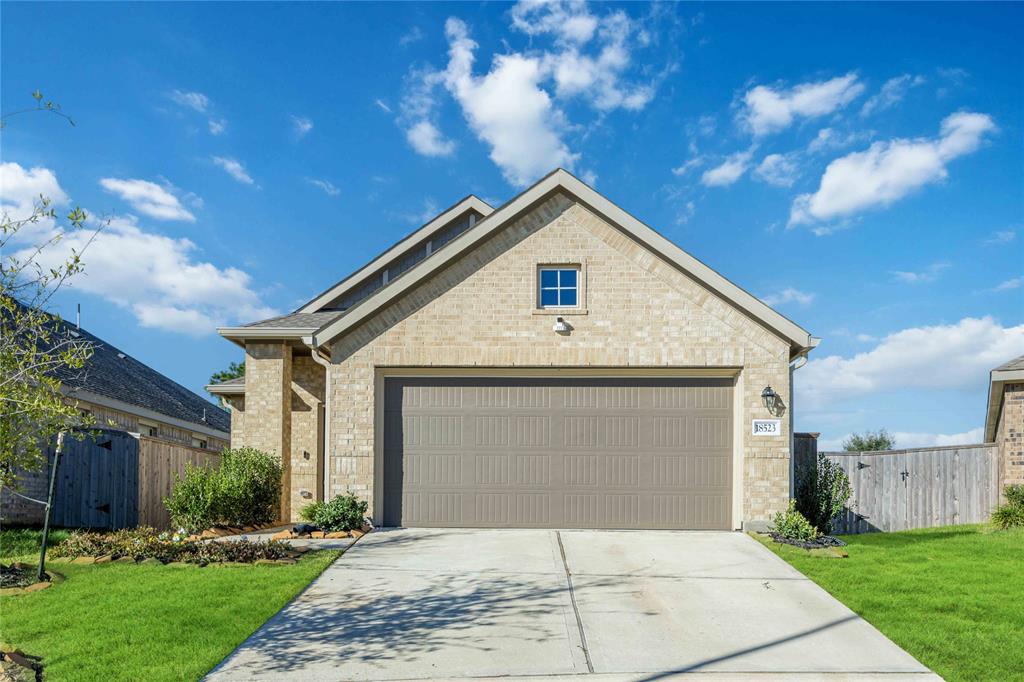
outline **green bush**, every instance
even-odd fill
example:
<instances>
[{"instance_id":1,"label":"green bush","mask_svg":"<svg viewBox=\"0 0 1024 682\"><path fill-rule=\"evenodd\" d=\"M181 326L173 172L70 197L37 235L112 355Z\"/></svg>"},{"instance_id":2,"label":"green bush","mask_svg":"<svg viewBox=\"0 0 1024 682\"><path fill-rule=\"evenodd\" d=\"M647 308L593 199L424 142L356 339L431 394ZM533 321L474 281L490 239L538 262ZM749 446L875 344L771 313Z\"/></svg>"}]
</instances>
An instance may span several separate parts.
<instances>
[{"instance_id":1,"label":"green bush","mask_svg":"<svg viewBox=\"0 0 1024 682\"><path fill-rule=\"evenodd\" d=\"M848 476L839 465L831 461L823 454L819 453L815 462L798 466L795 475L795 497L796 509L816 528L823 534L829 534L832 529L832 522L845 508L852 494L852 489Z\"/></svg>"},{"instance_id":2,"label":"green bush","mask_svg":"<svg viewBox=\"0 0 1024 682\"><path fill-rule=\"evenodd\" d=\"M775 534L787 539L808 541L816 539L819 535L818 531L796 508L795 500L790 500L787 512L777 512L768 528L770 533Z\"/></svg>"},{"instance_id":3,"label":"green bush","mask_svg":"<svg viewBox=\"0 0 1024 682\"><path fill-rule=\"evenodd\" d=\"M308 505L300 511L300 517L325 531L347 531L362 528L367 508L367 503L359 499L352 493L343 496L339 496L327 502L315 502Z\"/></svg>"},{"instance_id":4,"label":"green bush","mask_svg":"<svg viewBox=\"0 0 1024 682\"><path fill-rule=\"evenodd\" d=\"M196 466L187 463L184 477L177 477L170 497L164 500L174 525L189 531L198 531L217 524L233 526L258 525L271 522L277 519L282 486L282 468L277 459L267 453L251 448L224 449L219 467Z\"/></svg>"},{"instance_id":5,"label":"green bush","mask_svg":"<svg viewBox=\"0 0 1024 682\"><path fill-rule=\"evenodd\" d=\"M283 543L276 541L265 542L237 541L216 542L212 541L189 541L178 535L158 531L152 528L141 527L107 533L85 532L74 532L63 542L52 550L52 555L60 557L95 556L127 557L138 560L149 558L155 558L165 563L170 561L202 564L226 562L252 563L259 559L279 559L288 556L289 548Z\"/></svg>"},{"instance_id":6,"label":"green bush","mask_svg":"<svg viewBox=\"0 0 1024 682\"><path fill-rule=\"evenodd\" d=\"M991 522L1000 528L1005 529L1016 527L1024 527L1024 485L1011 485L1004 488L1004 495L1007 501L995 509L991 516Z\"/></svg>"}]
</instances>

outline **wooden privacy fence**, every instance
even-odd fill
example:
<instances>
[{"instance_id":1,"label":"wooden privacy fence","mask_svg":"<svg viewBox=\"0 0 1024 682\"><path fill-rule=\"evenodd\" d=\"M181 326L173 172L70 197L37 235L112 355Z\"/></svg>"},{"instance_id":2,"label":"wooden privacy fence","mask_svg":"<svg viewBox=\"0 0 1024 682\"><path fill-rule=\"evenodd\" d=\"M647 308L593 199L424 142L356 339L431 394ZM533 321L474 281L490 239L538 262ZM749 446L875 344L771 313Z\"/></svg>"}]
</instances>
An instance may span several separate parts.
<instances>
[{"instance_id":1,"label":"wooden privacy fence","mask_svg":"<svg viewBox=\"0 0 1024 682\"><path fill-rule=\"evenodd\" d=\"M114 529L144 525L165 529L170 527L170 518L162 502L170 493L176 475L183 475L186 463L218 465L220 458L218 453L113 430L99 430L96 436L80 441L67 438L59 466L52 523L57 526L105 529ZM53 453L51 449L50 460L52 465Z\"/></svg>"},{"instance_id":2,"label":"wooden privacy fence","mask_svg":"<svg viewBox=\"0 0 1024 682\"><path fill-rule=\"evenodd\" d=\"M839 452L823 453L829 460L838 464L849 476L853 492L849 506L834 523L834 533L860 533L874 531L895 531L938 526L985 522L999 501L998 478L998 450L995 444L972 445L869 452ZM798 467L816 457L813 447L801 447L798 441L795 454L795 463Z\"/></svg>"}]
</instances>

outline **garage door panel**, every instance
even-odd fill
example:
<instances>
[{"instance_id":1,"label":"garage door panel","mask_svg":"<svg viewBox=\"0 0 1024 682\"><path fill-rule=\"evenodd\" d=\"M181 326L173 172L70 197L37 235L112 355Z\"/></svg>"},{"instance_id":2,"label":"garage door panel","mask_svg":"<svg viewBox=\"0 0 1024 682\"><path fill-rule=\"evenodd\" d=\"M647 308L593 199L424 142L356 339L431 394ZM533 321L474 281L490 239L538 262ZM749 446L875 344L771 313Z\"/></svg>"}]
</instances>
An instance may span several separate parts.
<instances>
[{"instance_id":1,"label":"garage door panel","mask_svg":"<svg viewBox=\"0 0 1024 682\"><path fill-rule=\"evenodd\" d=\"M731 382L727 380L585 379L447 379L425 378L386 379L384 395L384 521L386 525L426 526L632 528L730 528L732 459Z\"/></svg>"}]
</instances>

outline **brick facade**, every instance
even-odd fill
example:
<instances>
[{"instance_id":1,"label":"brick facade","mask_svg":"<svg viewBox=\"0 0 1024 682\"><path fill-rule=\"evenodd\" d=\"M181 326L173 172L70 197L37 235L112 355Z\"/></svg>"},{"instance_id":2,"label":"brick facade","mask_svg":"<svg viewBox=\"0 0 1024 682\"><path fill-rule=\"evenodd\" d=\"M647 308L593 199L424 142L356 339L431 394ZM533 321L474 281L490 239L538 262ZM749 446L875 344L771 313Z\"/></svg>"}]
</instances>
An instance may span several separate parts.
<instances>
[{"instance_id":1,"label":"brick facade","mask_svg":"<svg viewBox=\"0 0 1024 682\"><path fill-rule=\"evenodd\" d=\"M996 438L1000 453L1000 490L1007 485L1024 485L1024 383L1006 383L1003 388L1003 401Z\"/></svg>"},{"instance_id":2,"label":"brick facade","mask_svg":"<svg viewBox=\"0 0 1024 682\"><path fill-rule=\"evenodd\" d=\"M471 367L476 369L522 367L711 368L730 368L738 372L741 391L736 433L742 448L742 519L762 522L787 505L790 475L788 419L782 418L782 433L776 437L750 437L749 419L770 417L759 395L769 383L789 405L789 344L577 202L557 193L496 235L333 343L330 385L330 441L327 446L330 496L352 491L374 503L375 401L381 367ZM582 310L564 316L574 329L569 336L554 334L552 316L536 310L535 281L538 264L581 264L586 281ZM246 368L246 441L280 447L279 423L297 429L297 422L276 412L281 384L265 388L263 381L280 381L283 371L254 372ZM248 344L249 363L279 362L280 350L270 353L269 344ZM252 429L254 395L259 396L261 417ZM293 501L299 486L297 476L291 484ZM290 461L298 468L294 441Z\"/></svg>"}]
</instances>

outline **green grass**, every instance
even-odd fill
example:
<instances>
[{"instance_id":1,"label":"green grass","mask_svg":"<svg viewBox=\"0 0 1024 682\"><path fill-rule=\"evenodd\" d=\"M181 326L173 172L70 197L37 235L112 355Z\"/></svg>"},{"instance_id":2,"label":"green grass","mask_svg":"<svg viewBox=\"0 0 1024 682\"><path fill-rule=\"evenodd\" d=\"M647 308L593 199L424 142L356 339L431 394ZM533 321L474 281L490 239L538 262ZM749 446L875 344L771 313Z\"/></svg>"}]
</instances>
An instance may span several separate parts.
<instances>
[{"instance_id":1,"label":"green grass","mask_svg":"<svg viewBox=\"0 0 1024 682\"><path fill-rule=\"evenodd\" d=\"M992 532L983 526L953 526L911 531L847 536L849 555L847 559L817 558L797 548L772 542L764 536L757 536L764 544L880 630L884 634L946 680L1024 680L1024 529Z\"/></svg>"},{"instance_id":2,"label":"green grass","mask_svg":"<svg viewBox=\"0 0 1024 682\"><path fill-rule=\"evenodd\" d=\"M28 561L33 554L38 564L38 554L40 549L41 531L33 528L14 528L0 531L0 559L8 559L17 558L23 561ZM65 540L71 531L63 529L51 529L49 534L48 547L52 547Z\"/></svg>"},{"instance_id":3,"label":"green grass","mask_svg":"<svg viewBox=\"0 0 1024 682\"><path fill-rule=\"evenodd\" d=\"M87 567L54 562L47 567L66 575L66 581L39 592L0 598L0 641L41 657L47 682L66 680L198 680L316 577L340 554L334 550L308 553L296 565L208 566L157 566L113 563ZM0 543L7 545L7 531L3 531Z\"/></svg>"}]
</instances>

